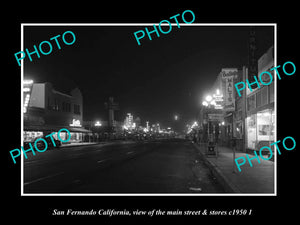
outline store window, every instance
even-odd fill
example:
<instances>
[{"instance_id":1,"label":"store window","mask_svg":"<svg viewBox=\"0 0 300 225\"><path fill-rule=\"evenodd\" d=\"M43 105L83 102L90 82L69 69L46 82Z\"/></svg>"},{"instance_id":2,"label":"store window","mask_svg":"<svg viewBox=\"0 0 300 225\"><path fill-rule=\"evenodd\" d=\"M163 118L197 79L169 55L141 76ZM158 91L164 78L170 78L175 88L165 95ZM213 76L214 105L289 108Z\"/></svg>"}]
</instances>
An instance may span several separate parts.
<instances>
[{"instance_id":1,"label":"store window","mask_svg":"<svg viewBox=\"0 0 300 225\"><path fill-rule=\"evenodd\" d=\"M31 142L35 141L36 138L41 137L43 136L43 132L39 131L24 131L23 134L23 141L26 142Z\"/></svg>"},{"instance_id":2,"label":"store window","mask_svg":"<svg viewBox=\"0 0 300 225\"><path fill-rule=\"evenodd\" d=\"M262 147L264 146L268 146L270 143L274 142L275 128L275 115L274 110L268 109L269 110L264 110L259 112L256 114L252 114L251 116L247 117L246 122L247 129L246 133L247 137L247 147L251 149L258 150Z\"/></svg>"},{"instance_id":3,"label":"store window","mask_svg":"<svg viewBox=\"0 0 300 225\"><path fill-rule=\"evenodd\" d=\"M67 142L65 143L76 142L81 142L82 140L82 133L74 132L70 132L71 136L70 140ZM61 132L60 135L60 139L64 140L68 140L69 138L69 137L67 132ZM58 140L58 137L56 132L53 136L54 138L54 139Z\"/></svg>"},{"instance_id":4,"label":"store window","mask_svg":"<svg viewBox=\"0 0 300 225\"><path fill-rule=\"evenodd\" d=\"M257 115L257 131L258 129L257 138L257 142L258 148L269 145L271 143L269 142L274 142L274 119L272 115L272 111L270 110L263 110L265 111L258 112Z\"/></svg>"}]
</instances>

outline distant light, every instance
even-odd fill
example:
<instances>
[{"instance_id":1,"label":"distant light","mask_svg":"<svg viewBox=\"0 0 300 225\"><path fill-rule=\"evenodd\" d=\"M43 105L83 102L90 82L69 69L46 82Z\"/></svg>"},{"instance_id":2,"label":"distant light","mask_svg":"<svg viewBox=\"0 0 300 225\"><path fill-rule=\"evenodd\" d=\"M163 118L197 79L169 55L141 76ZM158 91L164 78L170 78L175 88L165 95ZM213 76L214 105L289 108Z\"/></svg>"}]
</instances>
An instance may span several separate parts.
<instances>
[{"instance_id":1,"label":"distant light","mask_svg":"<svg viewBox=\"0 0 300 225\"><path fill-rule=\"evenodd\" d=\"M218 88L216 91L217 96L218 95L220 95L220 90Z\"/></svg>"},{"instance_id":2,"label":"distant light","mask_svg":"<svg viewBox=\"0 0 300 225\"><path fill-rule=\"evenodd\" d=\"M174 118L176 120L178 120L179 116L178 118L178 115L175 115Z\"/></svg>"},{"instance_id":3,"label":"distant light","mask_svg":"<svg viewBox=\"0 0 300 225\"><path fill-rule=\"evenodd\" d=\"M81 127L81 125L80 120L73 119L71 124L69 124L69 126L76 127Z\"/></svg>"},{"instance_id":4,"label":"distant light","mask_svg":"<svg viewBox=\"0 0 300 225\"><path fill-rule=\"evenodd\" d=\"M205 101L203 101L202 104L204 106L208 106L209 104Z\"/></svg>"},{"instance_id":5,"label":"distant light","mask_svg":"<svg viewBox=\"0 0 300 225\"><path fill-rule=\"evenodd\" d=\"M102 126L102 125L99 121L95 121L97 122L93 125L96 126Z\"/></svg>"},{"instance_id":6,"label":"distant light","mask_svg":"<svg viewBox=\"0 0 300 225\"><path fill-rule=\"evenodd\" d=\"M198 124L196 120L192 125L191 128L192 129L197 126L198 126Z\"/></svg>"}]
</instances>

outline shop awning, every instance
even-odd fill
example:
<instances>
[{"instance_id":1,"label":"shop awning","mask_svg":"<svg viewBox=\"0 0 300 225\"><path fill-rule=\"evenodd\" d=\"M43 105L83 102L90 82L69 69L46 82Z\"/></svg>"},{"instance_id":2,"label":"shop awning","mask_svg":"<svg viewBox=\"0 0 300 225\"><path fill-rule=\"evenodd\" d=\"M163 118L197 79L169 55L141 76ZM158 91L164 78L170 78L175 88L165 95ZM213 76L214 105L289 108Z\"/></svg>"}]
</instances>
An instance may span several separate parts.
<instances>
[{"instance_id":1,"label":"shop awning","mask_svg":"<svg viewBox=\"0 0 300 225\"><path fill-rule=\"evenodd\" d=\"M90 133L93 131L89 130L85 129L86 128L78 127L67 127L69 128L65 128L67 129L71 132L79 132L86 133Z\"/></svg>"}]
</instances>

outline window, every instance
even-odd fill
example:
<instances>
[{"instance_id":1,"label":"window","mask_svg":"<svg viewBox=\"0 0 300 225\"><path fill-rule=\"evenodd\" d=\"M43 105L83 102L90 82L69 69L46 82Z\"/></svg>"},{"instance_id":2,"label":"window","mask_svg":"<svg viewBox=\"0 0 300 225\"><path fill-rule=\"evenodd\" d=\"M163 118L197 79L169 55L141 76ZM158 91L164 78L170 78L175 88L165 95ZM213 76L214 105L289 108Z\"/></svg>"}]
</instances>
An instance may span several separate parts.
<instances>
[{"instance_id":1,"label":"window","mask_svg":"<svg viewBox=\"0 0 300 225\"><path fill-rule=\"evenodd\" d=\"M66 102L63 102L62 105L62 111L65 112L70 112L71 111L71 107L70 103Z\"/></svg>"},{"instance_id":2,"label":"window","mask_svg":"<svg viewBox=\"0 0 300 225\"><path fill-rule=\"evenodd\" d=\"M74 104L74 112L75 114L79 114L80 116L80 105Z\"/></svg>"},{"instance_id":3,"label":"window","mask_svg":"<svg viewBox=\"0 0 300 225\"><path fill-rule=\"evenodd\" d=\"M262 99L261 95L261 91L258 91L256 95L256 107L258 107L262 106L262 102L261 97Z\"/></svg>"},{"instance_id":4,"label":"window","mask_svg":"<svg viewBox=\"0 0 300 225\"><path fill-rule=\"evenodd\" d=\"M264 105L268 104L268 89L269 88L265 87L263 89L262 87L261 94L262 100L261 104Z\"/></svg>"},{"instance_id":5,"label":"window","mask_svg":"<svg viewBox=\"0 0 300 225\"><path fill-rule=\"evenodd\" d=\"M255 96L257 95L252 95L248 97L247 100L247 110L249 111L255 109L256 103L255 105L256 101L256 100Z\"/></svg>"},{"instance_id":6,"label":"window","mask_svg":"<svg viewBox=\"0 0 300 225\"><path fill-rule=\"evenodd\" d=\"M59 108L58 101L55 97L54 102L53 110L55 111L59 111Z\"/></svg>"}]
</instances>

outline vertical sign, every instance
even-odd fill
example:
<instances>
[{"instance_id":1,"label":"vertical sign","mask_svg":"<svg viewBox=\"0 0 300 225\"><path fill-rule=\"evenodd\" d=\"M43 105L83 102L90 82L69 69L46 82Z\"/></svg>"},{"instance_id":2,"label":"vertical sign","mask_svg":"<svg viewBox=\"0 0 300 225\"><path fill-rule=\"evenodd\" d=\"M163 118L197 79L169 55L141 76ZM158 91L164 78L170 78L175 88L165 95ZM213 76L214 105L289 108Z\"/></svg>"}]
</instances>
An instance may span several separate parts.
<instances>
[{"instance_id":1,"label":"vertical sign","mask_svg":"<svg viewBox=\"0 0 300 225\"><path fill-rule=\"evenodd\" d=\"M250 28L249 39L249 56L248 60L249 60L248 64L249 68L248 77L249 83L251 83L255 82L255 81L254 76L258 76L258 67L257 63L256 46L256 37L254 27L251 26ZM257 84L255 83L252 86L251 84L252 89L257 88Z\"/></svg>"},{"instance_id":2,"label":"vertical sign","mask_svg":"<svg viewBox=\"0 0 300 225\"><path fill-rule=\"evenodd\" d=\"M234 111L235 109L235 102L233 86L233 80L236 75L237 77L237 72L239 71L235 68L225 68L227 69L222 69L221 74L223 82L225 82L225 91L223 91L224 93L224 110L227 111Z\"/></svg>"}]
</instances>

